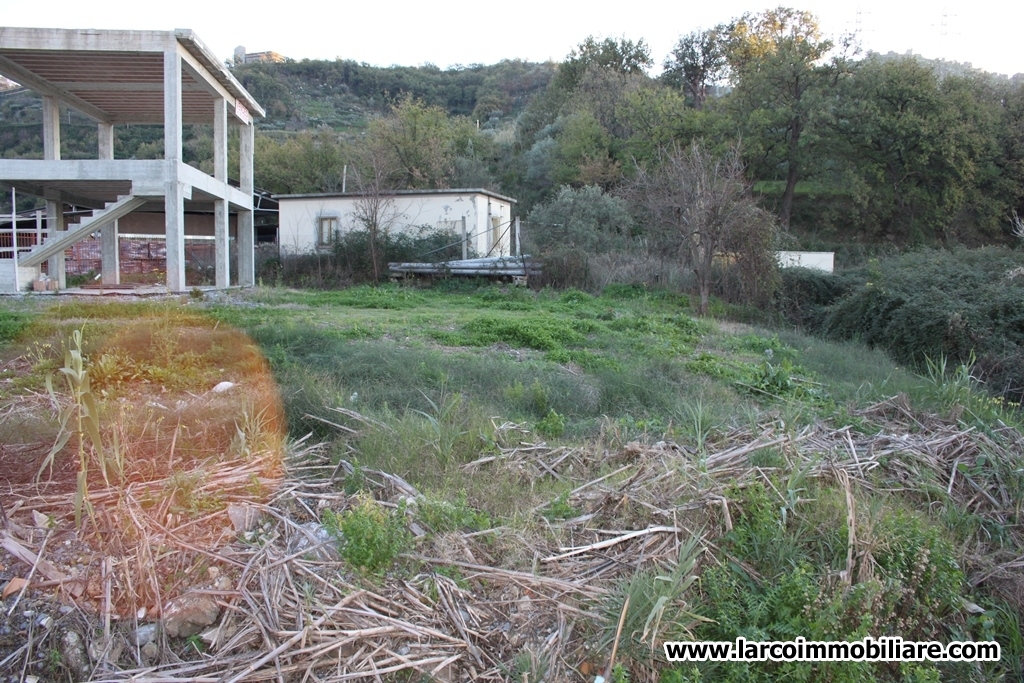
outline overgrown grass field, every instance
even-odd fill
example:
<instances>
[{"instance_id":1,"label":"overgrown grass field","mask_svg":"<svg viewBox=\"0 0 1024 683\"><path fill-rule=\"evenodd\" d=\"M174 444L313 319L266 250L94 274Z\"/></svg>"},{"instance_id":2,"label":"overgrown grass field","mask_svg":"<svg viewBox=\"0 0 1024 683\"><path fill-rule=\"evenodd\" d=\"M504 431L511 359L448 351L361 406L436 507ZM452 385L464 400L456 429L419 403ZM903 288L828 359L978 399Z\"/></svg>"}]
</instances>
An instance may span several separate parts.
<instances>
[{"instance_id":1,"label":"overgrown grass field","mask_svg":"<svg viewBox=\"0 0 1024 683\"><path fill-rule=\"evenodd\" d=\"M133 382L211 384L223 370L201 360L209 355L250 363L229 348L176 348L158 364L149 351L100 344L132 317L203 319L207 328L242 330L262 350L279 388L290 439L313 433L339 465L338 489L353 495L350 508L325 512L325 526L340 538L343 557L373 581L386 582L419 570L417 560L455 533L472 540L496 567L539 572L537 546L582 547L608 534L667 524L694 534L674 558L633 558L635 569L607 573L608 598L586 609L610 615L607 622L582 620L577 630L608 644L625 595L631 595L630 620L638 627L624 636L615 680L710 681L858 681L1005 680L1022 674L1020 625L1024 585L1007 567L1024 552L1020 523L1024 478L1018 407L985 396L967 368L936 360L924 377L896 365L881 350L694 316L686 296L634 287L610 286L601 294L444 282L431 287L394 285L321 292L261 288L245 293L154 303L63 302L58 309L0 303L0 334L6 359L31 356L31 344L57 343L74 327L96 342L89 366L107 411ZM926 640L997 639L1004 657L997 663L666 665L655 643L671 636L715 640L851 639L870 634ZM383 508L368 494L365 471L396 474L418 490L422 498ZM508 662L508 680L538 680L555 665L524 652ZM41 386L47 364L41 355L36 368L2 384L0 401ZM953 443L964 443L951 465L940 446L930 461L915 444ZM633 492L653 457L664 473L641 496ZM845 470L851 458L871 457L872 466ZM596 480L608 496L588 498ZM532 451L550 458L538 463L526 459ZM183 365L164 376L153 368ZM889 439L908 439L905 453Z\"/></svg>"}]
</instances>

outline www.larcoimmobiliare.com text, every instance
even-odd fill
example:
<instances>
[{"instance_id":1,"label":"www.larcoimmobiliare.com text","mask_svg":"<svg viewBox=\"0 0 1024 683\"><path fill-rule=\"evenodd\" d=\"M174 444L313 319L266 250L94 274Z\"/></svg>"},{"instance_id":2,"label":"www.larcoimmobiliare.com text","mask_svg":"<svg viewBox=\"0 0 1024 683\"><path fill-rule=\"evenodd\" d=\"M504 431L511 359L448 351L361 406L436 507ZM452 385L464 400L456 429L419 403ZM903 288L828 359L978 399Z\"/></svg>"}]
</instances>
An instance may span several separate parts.
<instances>
[{"instance_id":1,"label":"www.larcoimmobiliare.com text","mask_svg":"<svg viewBox=\"0 0 1024 683\"><path fill-rule=\"evenodd\" d=\"M969 662L978 661L999 661L1001 648L996 641L955 641L945 644L933 641L905 641L899 637L887 637L873 638L869 636L857 641L807 641L802 636L790 641L749 641L740 636L734 641L697 641L665 642L664 647L666 658L670 661L723 661L746 662L770 661L787 662L843 661L856 662L949 661Z\"/></svg>"}]
</instances>

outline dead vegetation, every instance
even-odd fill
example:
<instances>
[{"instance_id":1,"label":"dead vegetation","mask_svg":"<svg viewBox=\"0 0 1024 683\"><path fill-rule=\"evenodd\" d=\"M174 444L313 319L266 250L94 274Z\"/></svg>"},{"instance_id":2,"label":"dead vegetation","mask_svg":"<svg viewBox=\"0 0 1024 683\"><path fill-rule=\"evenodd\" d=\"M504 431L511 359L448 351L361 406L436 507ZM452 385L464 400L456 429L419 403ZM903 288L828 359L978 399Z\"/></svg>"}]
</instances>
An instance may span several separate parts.
<instances>
[{"instance_id":1,"label":"dead vegetation","mask_svg":"<svg viewBox=\"0 0 1024 683\"><path fill-rule=\"evenodd\" d=\"M288 473L280 479L263 455L220 462L191 490L191 496L217 495L217 508L200 515L175 515L164 492L179 486L168 477L90 492L98 526L77 536L65 522L71 513L68 497L15 489L5 499L10 520L2 541L32 591L69 604L89 627L75 631L90 642L87 677L99 681L286 681L396 680L401 671L443 680L580 680L604 669L620 612L627 627L621 638L635 680L656 680L655 656L640 658L694 624L679 622L691 606L686 581L702 567L731 560L718 544L739 513L736 493L759 481L796 515L801 502L798 485L781 490L794 476L831 482L846 491L847 563L836 579L849 586L869 579L873 570L870 530L854 491L902 491L921 496L945 494L960 508L1007 525L1013 538L1001 548L1022 548L1022 532L1011 523L1022 506L990 463L994 457L1018 465L1024 437L1012 428L998 427L987 433L911 412L899 396L859 412L872 431L818 424L793 431L779 421L719 434L702 450L670 442L564 448L535 442L521 424L495 424L502 444L496 453L463 466L482 475L501 467L529 480L553 479L566 484L566 494L535 513L525 524L472 531L437 531L426 527L415 511L421 493L396 475L331 462L322 447L306 442L291 445ZM359 495L344 492L344 480L357 471L362 486L382 508L401 511L416 541L394 570L376 578L359 573L337 555L335 540L322 534L326 510L336 514L352 508ZM213 600L219 616L184 642L160 630L158 655L148 657L136 638L140 624L158 622L171 599L187 594ZM964 567L970 586L999 583L1019 600L1021 558L979 538ZM23 673L69 629L37 626L31 639L8 651L0 668ZM636 578L651 570L670 575L679 572L670 604L637 598ZM62 550L71 539L89 559L81 572ZM275 491L262 502L254 501L254 487ZM660 621L668 606L673 618Z\"/></svg>"}]
</instances>

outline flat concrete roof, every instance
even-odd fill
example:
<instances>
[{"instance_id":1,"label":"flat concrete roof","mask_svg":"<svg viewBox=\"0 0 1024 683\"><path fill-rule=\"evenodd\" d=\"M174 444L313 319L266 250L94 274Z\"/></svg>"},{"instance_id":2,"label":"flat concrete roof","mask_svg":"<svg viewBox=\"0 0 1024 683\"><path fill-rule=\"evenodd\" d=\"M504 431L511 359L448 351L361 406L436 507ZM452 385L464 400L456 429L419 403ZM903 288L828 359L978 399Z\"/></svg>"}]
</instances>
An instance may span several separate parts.
<instances>
[{"instance_id":1,"label":"flat concrete roof","mask_svg":"<svg viewBox=\"0 0 1024 683\"><path fill-rule=\"evenodd\" d=\"M517 203L516 199L499 194L483 188L466 188L462 189L455 188L449 189L398 190L385 193L390 195L403 196L455 195L481 194L512 203ZM345 193L319 193L297 194L276 194L272 197L277 200L331 198L358 198L367 195L357 192L349 192Z\"/></svg>"},{"instance_id":2,"label":"flat concrete roof","mask_svg":"<svg viewBox=\"0 0 1024 683\"><path fill-rule=\"evenodd\" d=\"M44 95L54 96L65 104L98 121L108 123L163 123L164 53L177 50L182 56L182 115L184 123L210 123L214 97L224 97L229 103L229 115L242 120L247 116L264 117L266 112L191 30L157 31L118 31L87 29L57 29L0 27L0 74Z\"/></svg>"}]
</instances>

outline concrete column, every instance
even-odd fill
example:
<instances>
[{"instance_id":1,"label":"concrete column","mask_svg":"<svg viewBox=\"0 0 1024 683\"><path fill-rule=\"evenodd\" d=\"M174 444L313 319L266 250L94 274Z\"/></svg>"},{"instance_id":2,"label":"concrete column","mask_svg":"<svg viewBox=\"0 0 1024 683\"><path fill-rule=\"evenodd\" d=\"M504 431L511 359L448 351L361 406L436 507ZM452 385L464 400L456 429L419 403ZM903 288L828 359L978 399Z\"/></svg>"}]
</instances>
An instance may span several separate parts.
<instances>
[{"instance_id":1,"label":"concrete column","mask_svg":"<svg viewBox=\"0 0 1024 683\"><path fill-rule=\"evenodd\" d=\"M57 237L59 232L65 232L65 223L63 211L63 202L47 199L46 204L48 239ZM50 278L56 280L60 289L64 289L66 285L65 258L64 251L47 260L47 271Z\"/></svg>"},{"instance_id":2,"label":"concrete column","mask_svg":"<svg viewBox=\"0 0 1024 683\"><path fill-rule=\"evenodd\" d=\"M230 284L228 204L225 198L214 199L215 237L215 286L220 289L227 288ZM214 178L223 184L223 192L227 197L228 187L228 140L227 101L218 97L214 102Z\"/></svg>"},{"instance_id":3,"label":"concrete column","mask_svg":"<svg viewBox=\"0 0 1024 683\"><path fill-rule=\"evenodd\" d=\"M11 216L12 257L13 275L13 290L18 293L20 288L18 265L18 231L17 220L16 197L16 190L12 185L11 190Z\"/></svg>"},{"instance_id":4,"label":"concrete column","mask_svg":"<svg viewBox=\"0 0 1024 683\"><path fill-rule=\"evenodd\" d=\"M101 282L105 285L113 285L120 284L119 271L119 254L118 219L106 226L101 230Z\"/></svg>"},{"instance_id":5,"label":"concrete column","mask_svg":"<svg viewBox=\"0 0 1024 683\"><path fill-rule=\"evenodd\" d=\"M240 210L238 214L237 235L236 241L238 253L238 285L243 286L255 286L255 259L254 250L255 242L253 212L249 210ZM254 144L254 127L251 123L240 127L240 190L251 199L254 187L253 170Z\"/></svg>"},{"instance_id":6,"label":"concrete column","mask_svg":"<svg viewBox=\"0 0 1024 683\"><path fill-rule=\"evenodd\" d=\"M56 98L49 96L43 96L43 155L45 160L59 160L61 156L61 137L59 103ZM50 238L57 237L56 233L65 231L62 201L58 198L52 199L47 197L47 224ZM63 290L66 285L65 261L64 254L60 253L48 259L47 266L48 276L58 281L58 286Z\"/></svg>"},{"instance_id":7,"label":"concrete column","mask_svg":"<svg viewBox=\"0 0 1024 683\"><path fill-rule=\"evenodd\" d=\"M120 284L119 273L119 256L118 223L115 219L113 224L108 225L101 229L101 283L107 285ZM101 122L97 124L98 146L98 160L114 160L114 133L113 124Z\"/></svg>"},{"instance_id":8,"label":"concrete column","mask_svg":"<svg viewBox=\"0 0 1024 683\"><path fill-rule=\"evenodd\" d=\"M98 123L98 159L103 160L114 160L114 135L113 124L105 123Z\"/></svg>"},{"instance_id":9,"label":"concrete column","mask_svg":"<svg viewBox=\"0 0 1024 683\"><path fill-rule=\"evenodd\" d=\"M43 96L43 136L44 160L59 160L61 156L61 137L60 126L59 103L56 98L49 96Z\"/></svg>"},{"instance_id":10,"label":"concrete column","mask_svg":"<svg viewBox=\"0 0 1024 683\"><path fill-rule=\"evenodd\" d=\"M167 286L169 291L176 292L185 291L184 208L185 189L179 180L178 174L182 156L182 93L181 60L175 48L164 53L164 122L165 186L165 219Z\"/></svg>"}]
</instances>

